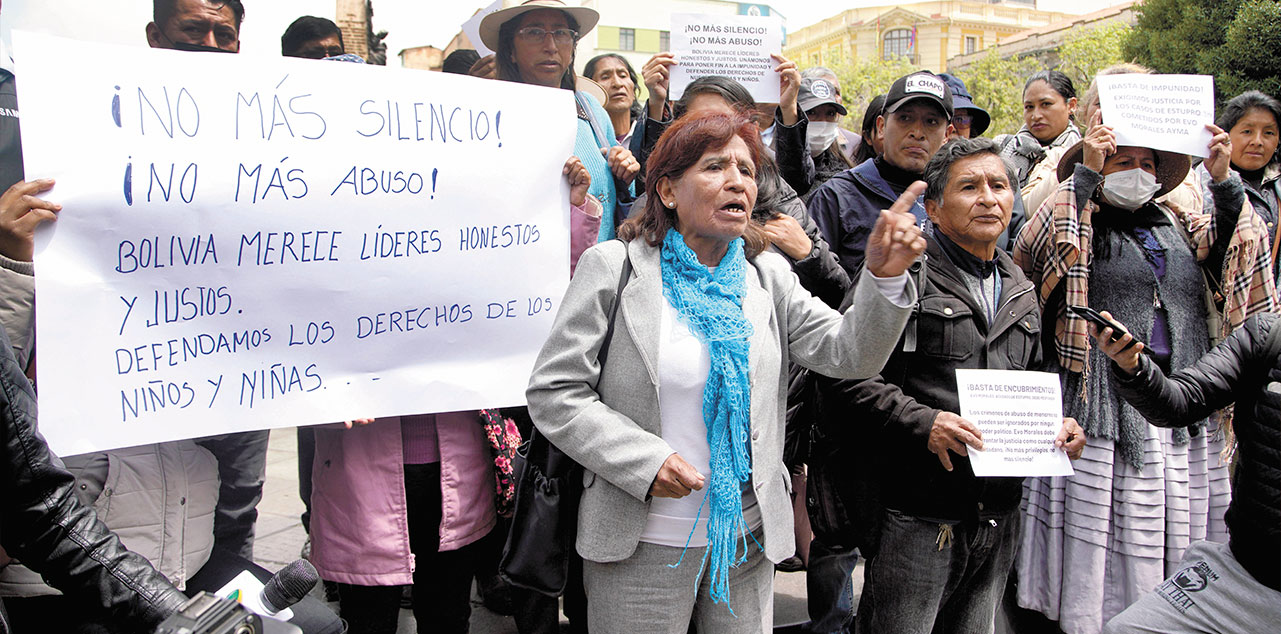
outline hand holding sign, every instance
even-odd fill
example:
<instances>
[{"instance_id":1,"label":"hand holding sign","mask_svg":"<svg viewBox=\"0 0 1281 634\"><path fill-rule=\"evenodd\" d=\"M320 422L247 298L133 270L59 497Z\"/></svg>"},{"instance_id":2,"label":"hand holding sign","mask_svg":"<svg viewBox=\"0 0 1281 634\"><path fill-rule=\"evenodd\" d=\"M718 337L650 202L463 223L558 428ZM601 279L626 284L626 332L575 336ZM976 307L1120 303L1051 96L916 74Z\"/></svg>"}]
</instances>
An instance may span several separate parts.
<instances>
[{"instance_id":1,"label":"hand holding sign","mask_svg":"<svg viewBox=\"0 0 1281 634\"><path fill-rule=\"evenodd\" d=\"M1214 136L1208 146L1209 154L1204 163L1207 170L1211 175L1213 182L1218 183L1225 181L1230 177L1231 143L1229 134L1214 124L1206 124L1206 129Z\"/></svg>"},{"instance_id":2,"label":"hand holding sign","mask_svg":"<svg viewBox=\"0 0 1281 634\"><path fill-rule=\"evenodd\" d=\"M487 79L497 79L497 69L494 55L490 54L480 58L475 62L467 73L472 76Z\"/></svg>"},{"instance_id":3,"label":"hand holding sign","mask_svg":"<svg viewBox=\"0 0 1281 634\"><path fill-rule=\"evenodd\" d=\"M774 70L779 74L780 82L779 107L782 113L783 124L790 127L796 124L799 119L799 113L797 105L801 77L796 63L778 54L770 54L772 58L780 63Z\"/></svg>"},{"instance_id":4,"label":"hand holding sign","mask_svg":"<svg viewBox=\"0 0 1281 634\"><path fill-rule=\"evenodd\" d=\"M1055 439L1055 446L1063 450L1071 461L1079 459L1086 445L1086 436L1075 419L1070 417L1065 417L1061 428Z\"/></svg>"},{"instance_id":5,"label":"hand holding sign","mask_svg":"<svg viewBox=\"0 0 1281 634\"><path fill-rule=\"evenodd\" d=\"M663 108L668 98L671 68L678 63L673 55L669 52L660 52L652 57L642 68L642 77L648 92L648 109L651 118L659 121L662 117Z\"/></svg>"},{"instance_id":6,"label":"hand holding sign","mask_svg":"<svg viewBox=\"0 0 1281 634\"><path fill-rule=\"evenodd\" d=\"M52 178L29 181L18 181L0 196L0 254L17 261L30 262L33 257L34 233L37 227L44 222L56 220L56 213L62 209L61 205L37 197L37 195L49 191L54 185Z\"/></svg>"},{"instance_id":7,"label":"hand holding sign","mask_svg":"<svg viewBox=\"0 0 1281 634\"><path fill-rule=\"evenodd\" d=\"M945 470L950 471L954 470L948 451L963 456L968 456L967 446L980 450L983 449L982 434L973 423L953 413L941 411L935 416L926 447L937 456Z\"/></svg>"},{"instance_id":8,"label":"hand holding sign","mask_svg":"<svg viewBox=\"0 0 1281 634\"><path fill-rule=\"evenodd\" d=\"M1090 127L1084 139L1083 164L1096 172L1102 172L1106 158L1116 152L1117 148L1115 135L1112 128L1101 123L1101 111L1096 110L1091 118Z\"/></svg>"}]
</instances>

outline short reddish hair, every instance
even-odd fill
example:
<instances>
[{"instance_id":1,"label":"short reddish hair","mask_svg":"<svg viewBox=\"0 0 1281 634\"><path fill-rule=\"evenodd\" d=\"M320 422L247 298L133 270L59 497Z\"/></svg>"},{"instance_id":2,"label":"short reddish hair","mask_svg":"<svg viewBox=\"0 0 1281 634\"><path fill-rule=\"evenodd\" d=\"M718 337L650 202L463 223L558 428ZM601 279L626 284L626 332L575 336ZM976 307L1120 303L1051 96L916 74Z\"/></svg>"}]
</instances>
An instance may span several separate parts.
<instances>
[{"instance_id":1,"label":"short reddish hair","mask_svg":"<svg viewBox=\"0 0 1281 634\"><path fill-rule=\"evenodd\" d=\"M702 115L683 117L674 122L660 137L646 164L646 201L642 212L629 218L618 230L618 236L625 241L642 238L651 246L657 246L663 242L669 228L676 227L677 212L664 206L657 192L658 182L663 178L678 179L707 152L725 147L736 135L745 142L759 175L764 149L757 126L746 113L729 114L720 112L710 112ZM755 257L768 246L768 238L757 224L749 220L743 235L745 255L749 258Z\"/></svg>"}]
</instances>

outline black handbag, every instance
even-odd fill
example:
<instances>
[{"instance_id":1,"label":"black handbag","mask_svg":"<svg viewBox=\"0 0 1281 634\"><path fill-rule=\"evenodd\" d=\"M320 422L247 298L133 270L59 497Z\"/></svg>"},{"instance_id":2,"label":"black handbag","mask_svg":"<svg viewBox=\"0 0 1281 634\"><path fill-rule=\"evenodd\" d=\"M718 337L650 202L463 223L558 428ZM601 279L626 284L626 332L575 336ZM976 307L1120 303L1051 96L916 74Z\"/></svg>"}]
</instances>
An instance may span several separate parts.
<instances>
[{"instance_id":1,"label":"black handbag","mask_svg":"<svg viewBox=\"0 0 1281 634\"><path fill-rule=\"evenodd\" d=\"M554 597L563 594L567 582L569 561L575 547L579 506L582 492L583 467L550 442L534 427L529 440L517 453L521 458L513 519L499 566L500 575L512 585ZM630 276L632 268L625 246L625 254L615 299L609 310L608 326L598 357L600 367L604 367L614 330L615 319L623 290Z\"/></svg>"}]
</instances>

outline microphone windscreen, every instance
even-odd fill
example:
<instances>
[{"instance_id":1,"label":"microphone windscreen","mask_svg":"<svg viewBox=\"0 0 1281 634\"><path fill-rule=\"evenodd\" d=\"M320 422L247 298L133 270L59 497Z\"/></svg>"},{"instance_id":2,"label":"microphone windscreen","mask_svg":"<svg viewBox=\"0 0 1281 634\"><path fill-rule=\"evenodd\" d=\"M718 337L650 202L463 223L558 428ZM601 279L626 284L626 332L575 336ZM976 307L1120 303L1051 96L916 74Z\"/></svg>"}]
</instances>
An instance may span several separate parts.
<instances>
[{"instance_id":1,"label":"microphone windscreen","mask_svg":"<svg viewBox=\"0 0 1281 634\"><path fill-rule=\"evenodd\" d=\"M278 612L298 602L309 593L319 580L318 572L309 561L301 559L291 563L279 571L265 584L262 595L269 608Z\"/></svg>"}]
</instances>

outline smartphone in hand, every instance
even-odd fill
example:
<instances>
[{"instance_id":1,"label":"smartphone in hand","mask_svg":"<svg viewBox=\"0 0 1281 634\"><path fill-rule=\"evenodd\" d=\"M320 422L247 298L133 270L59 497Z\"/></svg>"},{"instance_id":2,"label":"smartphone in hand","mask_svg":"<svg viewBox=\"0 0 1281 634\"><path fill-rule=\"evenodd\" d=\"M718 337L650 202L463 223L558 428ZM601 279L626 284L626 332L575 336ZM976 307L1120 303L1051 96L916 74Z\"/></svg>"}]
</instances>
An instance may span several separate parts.
<instances>
[{"instance_id":1,"label":"smartphone in hand","mask_svg":"<svg viewBox=\"0 0 1281 634\"><path fill-rule=\"evenodd\" d=\"M1109 339L1114 342L1117 341L1128 332L1121 324L1104 316L1096 310L1086 306L1074 306L1068 305L1068 310L1094 324L1101 330L1104 328L1111 328L1113 332ZM1131 342L1122 349L1127 349L1137 342L1136 338L1132 337ZM1150 354L1145 344L1143 352Z\"/></svg>"}]
</instances>

